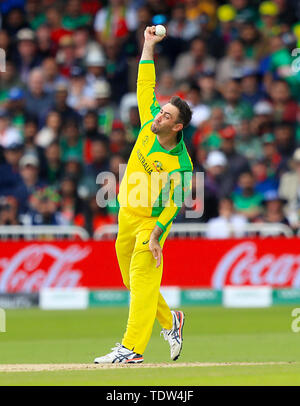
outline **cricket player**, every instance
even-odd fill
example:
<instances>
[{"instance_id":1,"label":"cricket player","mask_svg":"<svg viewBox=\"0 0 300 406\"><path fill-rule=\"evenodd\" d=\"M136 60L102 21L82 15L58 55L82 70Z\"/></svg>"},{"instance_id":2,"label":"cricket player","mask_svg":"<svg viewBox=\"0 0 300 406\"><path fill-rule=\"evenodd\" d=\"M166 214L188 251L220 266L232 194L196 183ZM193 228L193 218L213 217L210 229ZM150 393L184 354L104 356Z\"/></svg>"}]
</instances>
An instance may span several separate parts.
<instances>
[{"instance_id":1,"label":"cricket player","mask_svg":"<svg viewBox=\"0 0 300 406\"><path fill-rule=\"evenodd\" d=\"M155 317L161 325L163 338L169 342L172 361L178 359L182 348L184 319L184 313L180 311L171 311L159 290L161 282L163 267L162 249L173 221L179 211L185 197L191 190L192 163L183 140L182 129L190 123L192 113L187 103L176 96L161 108L157 102L154 91L156 79L153 57L155 44L161 41L164 37L155 35L155 26L145 28L144 35L145 39L139 67L137 85L137 96L141 125L140 132L130 157L120 188L118 199L120 204L119 219L119 228L116 244L116 252L124 284L130 291L130 306L126 332L123 337L122 344L118 344L106 355L95 359L94 363L143 363L143 355L151 335Z\"/></svg>"}]
</instances>

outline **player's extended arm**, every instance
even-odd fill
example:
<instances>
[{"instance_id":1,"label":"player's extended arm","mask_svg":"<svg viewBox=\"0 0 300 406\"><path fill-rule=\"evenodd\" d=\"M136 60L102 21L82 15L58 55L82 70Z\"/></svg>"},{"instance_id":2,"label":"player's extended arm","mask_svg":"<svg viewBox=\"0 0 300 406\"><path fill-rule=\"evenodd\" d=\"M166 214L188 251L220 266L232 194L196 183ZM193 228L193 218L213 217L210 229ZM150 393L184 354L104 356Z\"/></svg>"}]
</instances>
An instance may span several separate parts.
<instances>
[{"instance_id":1,"label":"player's extended arm","mask_svg":"<svg viewBox=\"0 0 300 406\"><path fill-rule=\"evenodd\" d=\"M154 91L156 81L154 61L153 59L154 55L154 50L155 44L161 41L165 37L155 35L155 26L145 28L144 35L145 40L139 65L137 84L137 96L141 125L142 125L154 118L160 109L160 107L156 99Z\"/></svg>"},{"instance_id":2,"label":"player's extended arm","mask_svg":"<svg viewBox=\"0 0 300 406\"><path fill-rule=\"evenodd\" d=\"M172 221L174 220L181 208L186 196L190 193L191 189L192 179L192 172L174 172L171 176L170 189L168 199L163 210L158 218L156 225L151 234L149 244L149 248L157 262L155 267L159 267L161 262L162 250L159 242L163 234Z\"/></svg>"}]
</instances>

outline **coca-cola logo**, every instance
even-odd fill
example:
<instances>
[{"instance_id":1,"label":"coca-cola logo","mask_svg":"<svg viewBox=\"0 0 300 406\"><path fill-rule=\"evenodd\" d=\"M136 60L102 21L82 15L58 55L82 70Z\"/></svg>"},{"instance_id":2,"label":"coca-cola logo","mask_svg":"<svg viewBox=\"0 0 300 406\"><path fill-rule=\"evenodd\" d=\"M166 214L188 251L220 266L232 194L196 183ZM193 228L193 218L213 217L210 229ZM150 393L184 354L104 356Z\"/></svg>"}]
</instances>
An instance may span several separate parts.
<instances>
[{"instance_id":1,"label":"coca-cola logo","mask_svg":"<svg viewBox=\"0 0 300 406\"><path fill-rule=\"evenodd\" d=\"M226 285L256 285L283 286L300 287L300 254L285 253L277 256L273 253L268 253L258 257L257 252L257 246L255 242L247 241L236 245L221 258L216 267L212 277L212 287L215 289L221 289Z\"/></svg>"},{"instance_id":2,"label":"coca-cola logo","mask_svg":"<svg viewBox=\"0 0 300 406\"><path fill-rule=\"evenodd\" d=\"M75 264L85 258L90 254L91 250L90 246L81 247L75 244L63 249L51 244L32 244L18 251L15 255L10 258L0 258L0 292L15 292L19 291L26 292L30 292L37 291L45 287L71 287L80 286L80 281L84 272L79 269L74 269Z\"/></svg>"}]
</instances>

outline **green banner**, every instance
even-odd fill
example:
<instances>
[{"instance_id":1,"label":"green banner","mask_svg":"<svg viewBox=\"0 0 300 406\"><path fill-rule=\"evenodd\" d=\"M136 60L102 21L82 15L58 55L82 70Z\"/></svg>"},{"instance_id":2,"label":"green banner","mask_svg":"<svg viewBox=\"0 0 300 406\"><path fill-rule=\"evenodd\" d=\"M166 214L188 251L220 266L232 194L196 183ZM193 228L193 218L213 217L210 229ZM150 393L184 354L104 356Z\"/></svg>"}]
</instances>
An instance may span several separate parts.
<instances>
[{"instance_id":1,"label":"green banner","mask_svg":"<svg viewBox=\"0 0 300 406\"><path fill-rule=\"evenodd\" d=\"M94 307L115 306L127 306L129 302L129 291L125 290L99 290L95 291L90 291L89 294L89 307Z\"/></svg>"},{"instance_id":2,"label":"green banner","mask_svg":"<svg viewBox=\"0 0 300 406\"><path fill-rule=\"evenodd\" d=\"M184 305L201 305L205 306L212 305L221 305L222 303L222 291L220 291L209 289L190 289L188 290L182 290L181 293L181 304Z\"/></svg>"},{"instance_id":3,"label":"green banner","mask_svg":"<svg viewBox=\"0 0 300 406\"><path fill-rule=\"evenodd\" d=\"M291 289L285 288L287 289L274 289L273 292L273 305L280 304L300 304L300 289Z\"/></svg>"}]
</instances>

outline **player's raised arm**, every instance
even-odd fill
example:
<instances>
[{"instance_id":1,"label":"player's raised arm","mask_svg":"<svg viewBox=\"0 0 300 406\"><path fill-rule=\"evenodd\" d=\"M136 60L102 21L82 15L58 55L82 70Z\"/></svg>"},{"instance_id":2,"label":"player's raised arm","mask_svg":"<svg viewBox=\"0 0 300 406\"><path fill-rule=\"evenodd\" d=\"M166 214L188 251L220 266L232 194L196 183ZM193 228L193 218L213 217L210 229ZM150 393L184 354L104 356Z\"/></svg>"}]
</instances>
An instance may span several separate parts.
<instances>
[{"instance_id":1,"label":"player's raised arm","mask_svg":"<svg viewBox=\"0 0 300 406\"><path fill-rule=\"evenodd\" d=\"M141 59L139 65L137 84L137 93L138 105L141 123L141 126L155 117L160 108L155 96L154 90L156 82L154 60L153 61L155 44L161 41L165 36L161 36L155 35L155 26L145 28L144 37L145 39Z\"/></svg>"}]
</instances>

